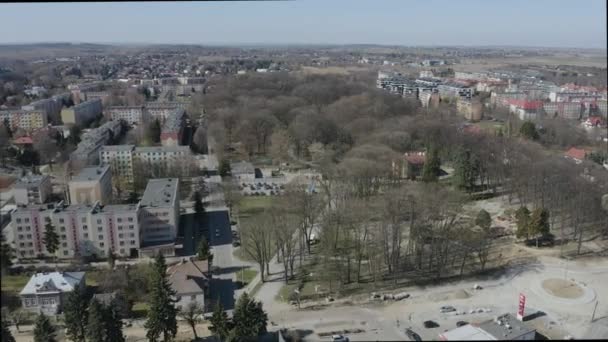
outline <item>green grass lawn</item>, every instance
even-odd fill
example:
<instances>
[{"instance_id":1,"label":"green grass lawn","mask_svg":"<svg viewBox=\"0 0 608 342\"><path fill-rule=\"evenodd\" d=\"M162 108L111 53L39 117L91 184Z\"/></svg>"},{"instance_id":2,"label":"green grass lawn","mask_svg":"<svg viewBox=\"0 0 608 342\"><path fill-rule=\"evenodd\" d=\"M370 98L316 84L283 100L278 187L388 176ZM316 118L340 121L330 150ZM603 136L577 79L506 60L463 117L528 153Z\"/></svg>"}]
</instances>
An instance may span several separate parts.
<instances>
[{"instance_id":1,"label":"green grass lawn","mask_svg":"<svg viewBox=\"0 0 608 342\"><path fill-rule=\"evenodd\" d=\"M485 131L489 133L495 133L496 129L501 128L503 128L503 133L505 129L504 124L500 122L488 121L481 121L474 124L478 126L478 127Z\"/></svg>"},{"instance_id":2,"label":"green grass lawn","mask_svg":"<svg viewBox=\"0 0 608 342\"><path fill-rule=\"evenodd\" d=\"M16 293L20 292L30 279L30 276L26 275L9 275L5 276L2 276L1 283L1 287L2 291L12 292L16 292Z\"/></svg>"},{"instance_id":3,"label":"green grass lawn","mask_svg":"<svg viewBox=\"0 0 608 342\"><path fill-rule=\"evenodd\" d=\"M255 269L251 268L248 268L241 271L237 272L237 281L239 281L243 283L243 285L247 285L248 284L255 278L258 273L259 272Z\"/></svg>"},{"instance_id":4,"label":"green grass lawn","mask_svg":"<svg viewBox=\"0 0 608 342\"><path fill-rule=\"evenodd\" d=\"M274 199L272 196L252 196L248 197L243 197L241 201L240 201L238 205L239 215L241 217L246 216L244 217L250 216L253 214L261 212L265 209L270 207Z\"/></svg>"},{"instance_id":5,"label":"green grass lawn","mask_svg":"<svg viewBox=\"0 0 608 342\"><path fill-rule=\"evenodd\" d=\"M135 302L132 308L133 316L138 318L143 317L141 318L146 317L147 314L149 309L149 304L145 302Z\"/></svg>"}]
</instances>

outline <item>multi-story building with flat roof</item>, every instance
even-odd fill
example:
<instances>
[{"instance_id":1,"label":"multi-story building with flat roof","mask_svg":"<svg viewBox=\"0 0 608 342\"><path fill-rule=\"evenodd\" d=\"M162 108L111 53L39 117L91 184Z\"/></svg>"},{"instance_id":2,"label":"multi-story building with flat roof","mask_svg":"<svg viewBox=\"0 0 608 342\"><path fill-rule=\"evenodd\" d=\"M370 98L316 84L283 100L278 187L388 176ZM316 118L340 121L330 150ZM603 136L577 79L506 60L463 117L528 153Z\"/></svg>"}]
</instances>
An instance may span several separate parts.
<instances>
[{"instance_id":1,"label":"multi-story building with flat roof","mask_svg":"<svg viewBox=\"0 0 608 342\"><path fill-rule=\"evenodd\" d=\"M31 175L24 177L14 183L12 189L12 194L17 204L25 205L30 204L40 204L44 203L52 192L52 186L50 177L47 175Z\"/></svg>"},{"instance_id":2,"label":"multi-story building with flat roof","mask_svg":"<svg viewBox=\"0 0 608 342\"><path fill-rule=\"evenodd\" d=\"M46 113L44 110L34 109L8 109L6 110L0 110L0 123L8 122L9 125L12 130L21 129L27 132L46 127L48 122Z\"/></svg>"},{"instance_id":3,"label":"multi-story building with flat roof","mask_svg":"<svg viewBox=\"0 0 608 342\"><path fill-rule=\"evenodd\" d=\"M177 146L181 144L182 136L183 131L185 122L184 117L185 113L182 108L177 108L174 112L169 115L165 121L162 127L161 134L161 142L163 146Z\"/></svg>"},{"instance_id":4,"label":"multi-story building with flat roof","mask_svg":"<svg viewBox=\"0 0 608 342\"><path fill-rule=\"evenodd\" d=\"M119 107L110 107L104 110L106 116L113 120L123 120L129 124L136 124L138 125L147 122L146 115L147 112L144 106L121 106Z\"/></svg>"},{"instance_id":5,"label":"multi-story building with flat roof","mask_svg":"<svg viewBox=\"0 0 608 342\"><path fill-rule=\"evenodd\" d=\"M179 199L178 195L179 187L179 180L176 178L165 178L163 179L151 179L148 183L141 200L139 204L141 212L140 217L142 225L142 255L153 254L160 248L163 254L174 255L174 245L179 224Z\"/></svg>"},{"instance_id":6,"label":"multi-story building with flat roof","mask_svg":"<svg viewBox=\"0 0 608 342\"><path fill-rule=\"evenodd\" d=\"M112 190L111 171L109 165L101 165L103 166L88 167L81 170L79 174L73 177L68 184L69 188L70 202L72 204L92 204L99 202L102 206L110 203L112 196Z\"/></svg>"},{"instance_id":7,"label":"multi-story building with flat roof","mask_svg":"<svg viewBox=\"0 0 608 342\"><path fill-rule=\"evenodd\" d=\"M151 120L158 119L162 123L179 108L185 109L186 105L185 103L177 102L152 102L146 104L146 110Z\"/></svg>"},{"instance_id":8,"label":"multi-story building with flat roof","mask_svg":"<svg viewBox=\"0 0 608 342\"><path fill-rule=\"evenodd\" d=\"M102 103L100 99L94 99L92 100L86 101L75 105L69 108L66 108L61 111L61 117L64 124L77 124L83 126L94 120L94 119L102 114Z\"/></svg>"},{"instance_id":9,"label":"multi-story building with flat roof","mask_svg":"<svg viewBox=\"0 0 608 342\"><path fill-rule=\"evenodd\" d=\"M185 165L191 155L190 147L186 146L169 146L147 147L136 147L133 145L117 145L113 146L104 146L100 149L99 156L100 162L111 166L113 174L119 176L124 177L131 184L134 179L134 169L139 166L149 169L162 169L166 170L175 167L180 167Z\"/></svg>"},{"instance_id":10,"label":"multi-story building with flat roof","mask_svg":"<svg viewBox=\"0 0 608 342\"><path fill-rule=\"evenodd\" d=\"M60 113L63 106L64 97L56 95L51 98L38 100L30 103L26 105L22 106L22 109L29 110L40 110L44 111L46 115L45 120L51 121L55 123L58 123L60 117Z\"/></svg>"},{"instance_id":11,"label":"multi-story building with flat roof","mask_svg":"<svg viewBox=\"0 0 608 342\"><path fill-rule=\"evenodd\" d=\"M110 142L114 137L118 137L122 132L123 127L121 121L109 121L99 127L91 130L83 135L81 141L78 145L76 150L72 153L70 157L73 162L85 165L98 164L99 150L106 144Z\"/></svg>"},{"instance_id":12,"label":"multi-story building with flat roof","mask_svg":"<svg viewBox=\"0 0 608 342\"><path fill-rule=\"evenodd\" d=\"M92 205L84 205L80 204L68 205L60 202L51 204L31 205L19 207L12 213L10 227L13 231L15 253L18 258L35 258L39 256L51 256L45 247L43 238L46 224L51 223L59 235L59 248L55 255L59 258L71 258L90 255L105 256L112 250L120 256L135 256L139 247L139 212L138 205L110 205L102 206L97 203Z\"/></svg>"}]
</instances>

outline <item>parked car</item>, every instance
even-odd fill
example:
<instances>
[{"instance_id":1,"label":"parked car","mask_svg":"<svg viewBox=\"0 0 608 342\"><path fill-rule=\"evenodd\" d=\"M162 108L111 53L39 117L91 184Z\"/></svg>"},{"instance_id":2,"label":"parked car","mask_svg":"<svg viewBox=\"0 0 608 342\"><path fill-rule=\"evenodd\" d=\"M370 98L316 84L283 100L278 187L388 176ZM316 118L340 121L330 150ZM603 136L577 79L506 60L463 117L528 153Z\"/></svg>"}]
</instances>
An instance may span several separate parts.
<instances>
[{"instance_id":1,"label":"parked car","mask_svg":"<svg viewBox=\"0 0 608 342\"><path fill-rule=\"evenodd\" d=\"M421 337L416 333L412 330L408 328L405 331L406 334L410 340L417 341L422 341Z\"/></svg>"},{"instance_id":2,"label":"parked car","mask_svg":"<svg viewBox=\"0 0 608 342\"><path fill-rule=\"evenodd\" d=\"M469 323L465 321L458 321L456 324L457 327L462 327L460 326L468 325Z\"/></svg>"},{"instance_id":3,"label":"parked car","mask_svg":"<svg viewBox=\"0 0 608 342\"><path fill-rule=\"evenodd\" d=\"M440 308L440 312L442 313L446 313L456 311L456 309L452 306L443 306Z\"/></svg>"},{"instance_id":4,"label":"parked car","mask_svg":"<svg viewBox=\"0 0 608 342\"><path fill-rule=\"evenodd\" d=\"M342 335L332 335L332 341L337 342L347 342L349 341L348 337L346 337Z\"/></svg>"},{"instance_id":5,"label":"parked car","mask_svg":"<svg viewBox=\"0 0 608 342\"><path fill-rule=\"evenodd\" d=\"M434 328L439 327L439 324L431 320L428 320L423 323L425 328Z\"/></svg>"}]
</instances>

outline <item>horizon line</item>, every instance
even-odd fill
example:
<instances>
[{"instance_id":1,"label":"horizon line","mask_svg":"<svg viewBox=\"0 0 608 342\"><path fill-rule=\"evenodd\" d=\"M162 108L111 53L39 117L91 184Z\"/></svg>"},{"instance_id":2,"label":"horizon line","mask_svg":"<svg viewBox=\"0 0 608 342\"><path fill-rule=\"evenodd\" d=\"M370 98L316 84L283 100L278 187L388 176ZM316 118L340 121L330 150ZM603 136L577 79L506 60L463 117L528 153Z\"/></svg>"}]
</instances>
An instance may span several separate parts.
<instances>
[{"instance_id":1,"label":"horizon line","mask_svg":"<svg viewBox=\"0 0 608 342\"><path fill-rule=\"evenodd\" d=\"M84 45L88 44L95 45L107 45L111 46L130 45L134 45L155 46L160 45L177 46L181 45L200 46L229 47L252 46L348 46L371 46L386 47L413 48L417 47L432 48L439 48L443 47L452 48L458 48L462 47L467 48L477 47L482 48L528 48L551 49L567 49L590 50L600 50L607 51L608 47L585 47L563 46L525 45L499 44L483 44L479 45L469 44L456 44L452 45L444 44L419 44L415 45L397 44L369 43L325 43L317 42L313 43L293 42L276 42L272 43L266 42L202 42L198 43L186 42L179 43L161 42L129 42L109 41L105 42L99 41L39 41L35 42L0 42L0 46L20 45L55 44Z\"/></svg>"}]
</instances>

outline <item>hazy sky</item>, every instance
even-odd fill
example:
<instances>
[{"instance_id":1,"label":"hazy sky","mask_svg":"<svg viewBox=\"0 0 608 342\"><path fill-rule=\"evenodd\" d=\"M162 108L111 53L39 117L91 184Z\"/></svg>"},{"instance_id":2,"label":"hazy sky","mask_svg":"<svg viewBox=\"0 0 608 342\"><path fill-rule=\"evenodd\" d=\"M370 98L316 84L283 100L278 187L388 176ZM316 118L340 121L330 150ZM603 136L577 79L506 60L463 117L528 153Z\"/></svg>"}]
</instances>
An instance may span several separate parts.
<instances>
[{"instance_id":1,"label":"hazy sky","mask_svg":"<svg viewBox=\"0 0 608 342\"><path fill-rule=\"evenodd\" d=\"M408 45L502 45L606 48L606 0L402 0L300 0L295 1L237 2L166 2L94 3L0 4L0 43L43 42L112 42L226 44L235 43L320 43L341 44L362 43Z\"/></svg>"}]
</instances>

